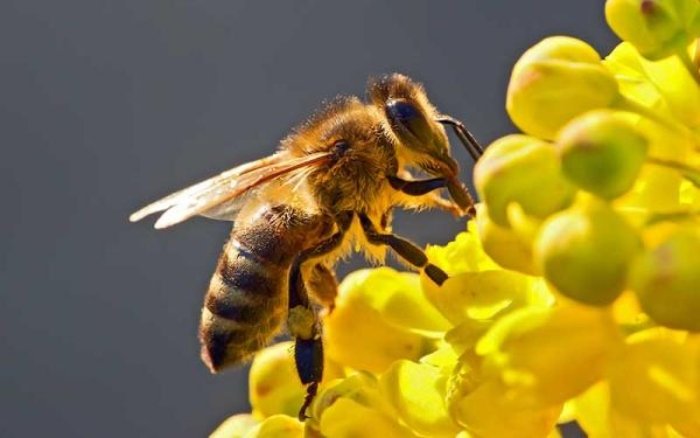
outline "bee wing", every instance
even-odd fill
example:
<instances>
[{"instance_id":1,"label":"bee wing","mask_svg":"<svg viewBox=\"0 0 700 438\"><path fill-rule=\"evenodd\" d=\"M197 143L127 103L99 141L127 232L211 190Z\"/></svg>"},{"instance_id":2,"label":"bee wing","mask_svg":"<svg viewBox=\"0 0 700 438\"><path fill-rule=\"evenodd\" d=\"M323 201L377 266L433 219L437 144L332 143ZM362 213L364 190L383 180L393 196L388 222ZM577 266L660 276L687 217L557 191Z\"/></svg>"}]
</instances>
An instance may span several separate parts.
<instances>
[{"instance_id":1,"label":"bee wing","mask_svg":"<svg viewBox=\"0 0 700 438\"><path fill-rule=\"evenodd\" d=\"M155 223L155 228L161 229L177 224L197 215L203 215L218 219L224 219L231 220L233 215L241 206L243 196L269 182L278 180L283 177L290 177L298 172L318 165L327 160L331 155L326 152L321 152L298 157L290 158L287 154L281 153L233 168L211 178L172 194L145 207L129 216L130 221L135 222L150 214L165 211Z\"/></svg>"}]
</instances>

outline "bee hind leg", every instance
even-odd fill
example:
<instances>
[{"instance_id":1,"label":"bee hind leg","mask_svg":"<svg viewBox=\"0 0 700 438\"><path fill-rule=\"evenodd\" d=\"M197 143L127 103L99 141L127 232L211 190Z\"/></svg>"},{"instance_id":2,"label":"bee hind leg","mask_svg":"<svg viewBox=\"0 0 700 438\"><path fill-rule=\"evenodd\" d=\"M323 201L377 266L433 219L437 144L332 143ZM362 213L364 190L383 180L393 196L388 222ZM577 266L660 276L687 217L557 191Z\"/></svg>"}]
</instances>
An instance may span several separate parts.
<instances>
[{"instance_id":1,"label":"bee hind leg","mask_svg":"<svg viewBox=\"0 0 700 438\"><path fill-rule=\"evenodd\" d=\"M443 270L429 262L425 253L417 246L404 238L391 234L379 232L369 218L364 214L359 214L360 223L367 238L370 243L378 245L387 245L406 261L417 268L422 269L429 278L438 285L442 285L447 280L448 276Z\"/></svg>"},{"instance_id":2,"label":"bee hind leg","mask_svg":"<svg viewBox=\"0 0 700 438\"><path fill-rule=\"evenodd\" d=\"M295 260L290 271L289 284L289 310L287 323L290 334L295 340L295 364L302 384L306 385L307 394L299 413L299 418L302 422L308 417L306 413L312 402L318 390L318 386L322 379L324 362L321 332L321 323L316 309L310 301L302 273L302 264L308 260L324 255L339 247L352 221L353 213L349 212L340 216L337 220L338 231L316 245L301 252Z\"/></svg>"},{"instance_id":3,"label":"bee hind leg","mask_svg":"<svg viewBox=\"0 0 700 438\"><path fill-rule=\"evenodd\" d=\"M319 383L322 379L324 363L323 346L322 340L319 333L312 339L307 339L296 338L294 353L297 371L302 382L306 386L307 392L298 415L300 422L310 417L306 413L314 398L317 392Z\"/></svg>"}]
</instances>

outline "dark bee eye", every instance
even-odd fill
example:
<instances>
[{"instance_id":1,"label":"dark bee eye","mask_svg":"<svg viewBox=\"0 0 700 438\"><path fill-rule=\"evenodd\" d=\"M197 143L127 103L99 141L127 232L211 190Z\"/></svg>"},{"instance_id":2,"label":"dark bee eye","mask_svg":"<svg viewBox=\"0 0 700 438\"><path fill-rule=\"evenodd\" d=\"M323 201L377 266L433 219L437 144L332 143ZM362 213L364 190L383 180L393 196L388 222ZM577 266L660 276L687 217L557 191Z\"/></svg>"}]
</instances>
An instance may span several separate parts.
<instances>
[{"instance_id":1,"label":"dark bee eye","mask_svg":"<svg viewBox=\"0 0 700 438\"><path fill-rule=\"evenodd\" d=\"M406 136L406 131L408 131L408 137L412 137L420 143L428 143L432 141L433 133L431 128L422 112L412 103L404 99L390 99L385 105L386 116L390 119L392 127L396 134L405 141L411 141Z\"/></svg>"},{"instance_id":2,"label":"dark bee eye","mask_svg":"<svg viewBox=\"0 0 700 438\"><path fill-rule=\"evenodd\" d=\"M404 100L390 100L386 105L386 109L389 116L392 120L407 126L410 125L411 121L422 115L420 113L414 105Z\"/></svg>"}]
</instances>

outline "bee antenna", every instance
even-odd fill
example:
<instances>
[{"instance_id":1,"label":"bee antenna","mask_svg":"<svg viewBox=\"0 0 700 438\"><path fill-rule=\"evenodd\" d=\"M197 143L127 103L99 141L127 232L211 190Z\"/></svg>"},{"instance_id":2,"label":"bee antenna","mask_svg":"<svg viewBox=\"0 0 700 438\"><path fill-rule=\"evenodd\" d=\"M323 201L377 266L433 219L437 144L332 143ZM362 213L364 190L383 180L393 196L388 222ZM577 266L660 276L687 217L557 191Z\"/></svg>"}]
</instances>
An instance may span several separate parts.
<instances>
[{"instance_id":1,"label":"bee antenna","mask_svg":"<svg viewBox=\"0 0 700 438\"><path fill-rule=\"evenodd\" d=\"M458 137L467 150L470 155L475 162L483 155L484 150L472 134L470 133L462 122L448 115L441 115L436 118L436 122L446 125L451 126Z\"/></svg>"}]
</instances>

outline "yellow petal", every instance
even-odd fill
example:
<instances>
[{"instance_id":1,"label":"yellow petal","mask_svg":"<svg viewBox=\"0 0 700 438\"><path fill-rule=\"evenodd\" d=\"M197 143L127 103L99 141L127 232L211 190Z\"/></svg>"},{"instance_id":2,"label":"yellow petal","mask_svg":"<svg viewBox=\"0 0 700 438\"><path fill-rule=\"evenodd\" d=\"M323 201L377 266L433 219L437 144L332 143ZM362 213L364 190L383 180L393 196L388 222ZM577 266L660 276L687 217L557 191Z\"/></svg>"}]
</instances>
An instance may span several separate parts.
<instances>
[{"instance_id":1,"label":"yellow petal","mask_svg":"<svg viewBox=\"0 0 700 438\"><path fill-rule=\"evenodd\" d=\"M486 320L493 319L498 315L537 301L543 298L543 285L539 279L512 271L502 270L491 270L487 271L462 273L449 278L440 288L434 287L426 288L425 293L429 301L453 324L460 324L468 319Z\"/></svg>"},{"instance_id":2,"label":"yellow petal","mask_svg":"<svg viewBox=\"0 0 700 438\"><path fill-rule=\"evenodd\" d=\"M323 436L329 438L358 438L362 437L403 438L417 437L410 430L403 426L387 415L383 413L364 406L348 398L340 398L324 412L320 425L320 431Z\"/></svg>"},{"instance_id":3,"label":"yellow petal","mask_svg":"<svg viewBox=\"0 0 700 438\"><path fill-rule=\"evenodd\" d=\"M455 396L450 402L450 411L454 419L474 437L525 438L547 437L554 429L561 410L561 406L556 406L544 409L523 409L513 404L506 396L507 390L501 383L494 379L484 382L463 396Z\"/></svg>"},{"instance_id":4,"label":"yellow petal","mask_svg":"<svg viewBox=\"0 0 700 438\"><path fill-rule=\"evenodd\" d=\"M302 438L304 435L304 426L300 421L292 417L280 414L269 417L249 431L243 438Z\"/></svg>"},{"instance_id":5,"label":"yellow petal","mask_svg":"<svg viewBox=\"0 0 700 438\"><path fill-rule=\"evenodd\" d=\"M678 335L668 331L656 329L638 333L631 337L610 366L608 371L612 403L615 409L636 421L661 424L672 422L682 423L696 418L700 408L698 392L700 373L697 350L679 340Z\"/></svg>"},{"instance_id":6,"label":"yellow petal","mask_svg":"<svg viewBox=\"0 0 700 438\"><path fill-rule=\"evenodd\" d=\"M411 429L422 435L434 437L453 437L459 430L458 426L449 418L445 403L445 396L447 375L438 368L427 364L419 364L404 360L395 362L380 378L380 388L385 397L394 405L402 419Z\"/></svg>"},{"instance_id":7,"label":"yellow petal","mask_svg":"<svg viewBox=\"0 0 700 438\"><path fill-rule=\"evenodd\" d=\"M329 408L341 398L352 400L364 406L384 413L391 417L395 417L396 413L394 408L382 395L380 391L377 378L371 374L364 372L358 372L347 377L330 382L322 388L312 404L311 409L311 418L306 421L318 430L320 420L323 416L325 411Z\"/></svg>"},{"instance_id":8,"label":"yellow petal","mask_svg":"<svg viewBox=\"0 0 700 438\"><path fill-rule=\"evenodd\" d=\"M252 429L258 424L258 420L254 418L252 414L236 414L226 419L210 434L210 438L242 438Z\"/></svg>"},{"instance_id":9,"label":"yellow petal","mask_svg":"<svg viewBox=\"0 0 700 438\"><path fill-rule=\"evenodd\" d=\"M377 307L383 308L395 306L382 288L389 288L390 294L393 287L384 276L386 270L378 271L364 270L352 273L341 283L335 309L324 318L324 344L327 355L334 361L351 368L380 373L398 359L417 359L432 349L432 341L421 334L410 331L388 322ZM418 308L417 301L413 301L407 311L423 318L424 327L442 322L425 322L437 314L429 312L429 306L422 310ZM406 322L396 315L398 309L394 308L390 312L395 315L394 322ZM408 301L407 296L403 294L403 306ZM373 294L384 295L385 298L372 296ZM437 315L433 321L438 321L442 318ZM397 274L389 278L403 278ZM414 298L423 300L414 294Z\"/></svg>"},{"instance_id":10,"label":"yellow petal","mask_svg":"<svg viewBox=\"0 0 700 438\"><path fill-rule=\"evenodd\" d=\"M550 309L526 308L517 310L500 319L477 344L476 353L484 357L483 373L499 379L510 395L525 407L542 408L560 404L582 392L603 377L604 368L619 341L617 330L609 312L585 306L567 304Z\"/></svg>"}]
</instances>

